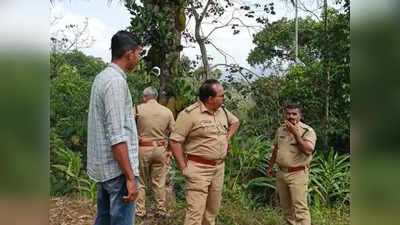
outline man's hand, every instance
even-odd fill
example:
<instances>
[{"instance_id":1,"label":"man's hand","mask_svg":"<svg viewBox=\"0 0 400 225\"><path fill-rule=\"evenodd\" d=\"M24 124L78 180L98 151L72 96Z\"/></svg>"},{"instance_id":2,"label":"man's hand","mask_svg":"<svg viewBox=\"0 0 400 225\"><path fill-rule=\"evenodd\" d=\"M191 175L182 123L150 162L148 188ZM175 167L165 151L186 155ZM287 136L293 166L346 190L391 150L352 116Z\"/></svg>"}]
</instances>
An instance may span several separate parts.
<instances>
[{"instance_id":1,"label":"man's hand","mask_svg":"<svg viewBox=\"0 0 400 225\"><path fill-rule=\"evenodd\" d=\"M165 154L165 164L168 165L169 165L170 160L172 155L172 152L168 151L167 151L163 154Z\"/></svg>"},{"instance_id":2,"label":"man's hand","mask_svg":"<svg viewBox=\"0 0 400 225\"><path fill-rule=\"evenodd\" d=\"M183 170L187 165L185 161L184 155L183 154L182 147L180 142L177 142L173 140L170 140L169 143L170 148L173 153L175 157L176 162L180 171L183 172Z\"/></svg>"},{"instance_id":3,"label":"man's hand","mask_svg":"<svg viewBox=\"0 0 400 225\"><path fill-rule=\"evenodd\" d=\"M187 164L185 163L183 164L178 164L179 169L181 172L182 174L183 172L183 171L187 166Z\"/></svg>"},{"instance_id":4,"label":"man's hand","mask_svg":"<svg viewBox=\"0 0 400 225\"><path fill-rule=\"evenodd\" d=\"M231 143L231 139L227 134L227 151L228 153L231 149L231 146L230 141Z\"/></svg>"},{"instance_id":5,"label":"man's hand","mask_svg":"<svg viewBox=\"0 0 400 225\"><path fill-rule=\"evenodd\" d=\"M285 121L285 125L288 131L291 133L295 136L297 136L295 135L299 132L298 131L297 127L290 122L286 120Z\"/></svg>"},{"instance_id":6,"label":"man's hand","mask_svg":"<svg viewBox=\"0 0 400 225\"><path fill-rule=\"evenodd\" d=\"M126 180L126 186L128 193L128 195L127 196L123 196L123 201L126 202L135 201L138 195L137 189L136 186L135 180L127 179Z\"/></svg>"},{"instance_id":7,"label":"man's hand","mask_svg":"<svg viewBox=\"0 0 400 225\"><path fill-rule=\"evenodd\" d=\"M267 170L266 176L269 177L275 177L275 173L273 169L273 167L269 167Z\"/></svg>"},{"instance_id":8,"label":"man's hand","mask_svg":"<svg viewBox=\"0 0 400 225\"><path fill-rule=\"evenodd\" d=\"M112 146L112 151L113 155L126 179L126 186L128 194L127 196L123 196L123 201L127 202L134 201L138 195L136 187L135 178L133 171L130 164L127 146L126 142L122 142Z\"/></svg>"}]
</instances>

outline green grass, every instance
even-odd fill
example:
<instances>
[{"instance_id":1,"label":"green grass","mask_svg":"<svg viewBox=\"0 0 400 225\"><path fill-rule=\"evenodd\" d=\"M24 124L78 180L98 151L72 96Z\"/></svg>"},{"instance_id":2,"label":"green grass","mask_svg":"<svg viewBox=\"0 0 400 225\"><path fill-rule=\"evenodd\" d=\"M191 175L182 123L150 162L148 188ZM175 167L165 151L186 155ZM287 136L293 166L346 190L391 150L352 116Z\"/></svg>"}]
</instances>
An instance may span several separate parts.
<instances>
[{"instance_id":1,"label":"green grass","mask_svg":"<svg viewBox=\"0 0 400 225\"><path fill-rule=\"evenodd\" d=\"M246 209L246 207L240 205L228 199L224 199L221 206L219 214L217 218L216 225L278 225L283 224L283 219L280 210L276 208L261 207L254 210ZM348 207L338 207L334 208L311 208L312 222L315 225L346 225L350 224L350 213ZM140 225L183 225L185 214L185 209L186 205L185 202L179 202L170 207L170 217L164 220L158 220L153 218L149 218L144 221L137 219L137 224Z\"/></svg>"}]
</instances>

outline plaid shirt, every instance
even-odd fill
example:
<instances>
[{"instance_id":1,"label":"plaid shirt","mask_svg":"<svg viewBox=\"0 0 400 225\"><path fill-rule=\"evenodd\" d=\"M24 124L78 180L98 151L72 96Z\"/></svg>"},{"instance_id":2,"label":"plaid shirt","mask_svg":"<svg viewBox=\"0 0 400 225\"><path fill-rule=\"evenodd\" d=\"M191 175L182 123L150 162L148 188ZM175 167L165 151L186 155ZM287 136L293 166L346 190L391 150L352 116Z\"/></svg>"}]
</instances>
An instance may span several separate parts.
<instances>
[{"instance_id":1,"label":"plaid shirt","mask_svg":"<svg viewBox=\"0 0 400 225\"><path fill-rule=\"evenodd\" d=\"M114 158L111 146L122 142L126 142L131 166L135 176L139 176L138 165L138 141L136 125L134 121L131 95L126 80L126 75L120 67L115 64L110 63L108 67L96 76L91 91L88 120L87 168L87 172L90 178L98 182L103 182L116 177L122 174L117 161Z\"/></svg>"}]
</instances>

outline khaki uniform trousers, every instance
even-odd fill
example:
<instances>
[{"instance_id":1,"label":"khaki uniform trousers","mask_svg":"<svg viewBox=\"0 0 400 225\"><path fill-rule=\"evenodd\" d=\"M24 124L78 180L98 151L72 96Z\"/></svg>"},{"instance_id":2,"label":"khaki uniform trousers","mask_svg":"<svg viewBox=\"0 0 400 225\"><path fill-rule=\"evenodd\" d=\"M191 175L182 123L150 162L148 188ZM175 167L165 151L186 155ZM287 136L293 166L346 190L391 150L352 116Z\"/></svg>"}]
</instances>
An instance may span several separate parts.
<instances>
[{"instance_id":1,"label":"khaki uniform trousers","mask_svg":"<svg viewBox=\"0 0 400 225\"><path fill-rule=\"evenodd\" d=\"M187 207L184 225L215 225L215 221L220 207L222 190L224 181L224 170L225 164L222 163L215 166L203 164L189 160L187 163L187 167L182 171L186 179L186 197Z\"/></svg>"},{"instance_id":2,"label":"khaki uniform trousers","mask_svg":"<svg viewBox=\"0 0 400 225\"><path fill-rule=\"evenodd\" d=\"M145 200L146 198L146 184L150 178L152 190L154 195L154 198L156 203L155 207L158 212L167 212L166 205L166 194L165 190L167 167L165 163L165 147L141 146L139 148L139 182L138 195L136 205L136 214L142 216L146 214Z\"/></svg>"},{"instance_id":3,"label":"khaki uniform trousers","mask_svg":"<svg viewBox=\"0 0 400 225\"><path fill-rule=\"evenodd\" d=\"M276 178L276 183L280 199L280 204L283 211L285 222L289 225L311 225L311 219L309 210L307 202L308 185L309 177L309 173L308 169L294 172L287 172L279 171Z\"/></svg>"}]
</instances>

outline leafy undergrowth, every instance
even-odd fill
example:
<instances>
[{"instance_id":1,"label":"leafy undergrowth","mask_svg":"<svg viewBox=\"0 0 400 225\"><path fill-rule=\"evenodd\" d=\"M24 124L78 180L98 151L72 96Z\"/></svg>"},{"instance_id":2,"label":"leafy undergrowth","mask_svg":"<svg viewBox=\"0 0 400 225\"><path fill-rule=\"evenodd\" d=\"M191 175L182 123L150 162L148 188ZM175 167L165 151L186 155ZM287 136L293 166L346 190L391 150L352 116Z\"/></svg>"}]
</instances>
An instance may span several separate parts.
<instances>
[{"instance_id":1,"label":"leafy undergrowth","mask_svg":"<svg viewBox=\"0 0 400 225\"><path fill-rule=\"evenodd\" d=\"M96 206L87 200L73 197L53 197L50 202L50 206L49 225L92 225L96 214ZM277 225L282 224L282 218L279 209L269 208L263 208L255 210L249 210L242 207L229 200L225 200L222 204L217 220L216 225ZM324 208L320 209L313 208L311 211L314 225L345 225L350 224L350 217L349 210L345 209ZM137 219L136 224L139 225L183 225L183 221L185 216L185 203L177 203L170 207L170 217L162 220L155 218L151 215L144 220Z\"/></svg>"}]
</instances>

